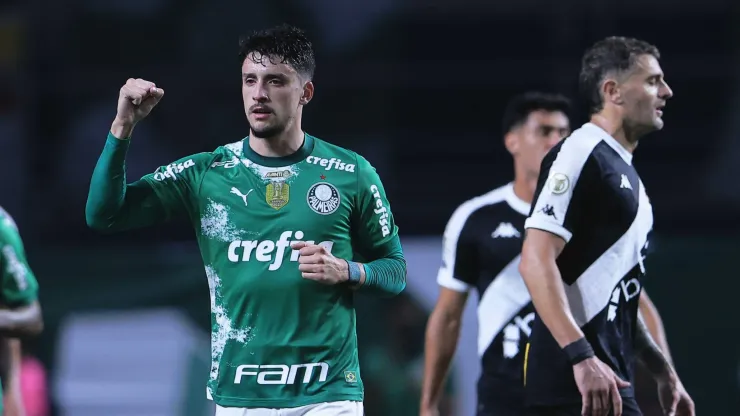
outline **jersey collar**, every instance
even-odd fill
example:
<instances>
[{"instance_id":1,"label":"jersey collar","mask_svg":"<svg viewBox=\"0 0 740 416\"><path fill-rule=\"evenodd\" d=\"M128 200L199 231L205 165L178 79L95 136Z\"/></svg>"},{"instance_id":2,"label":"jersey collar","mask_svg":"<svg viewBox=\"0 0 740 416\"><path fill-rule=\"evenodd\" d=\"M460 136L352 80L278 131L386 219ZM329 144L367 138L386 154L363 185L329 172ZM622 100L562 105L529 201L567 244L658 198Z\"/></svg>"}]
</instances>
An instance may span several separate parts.
<instances>
[{"instance_id":1,"label":"jersey collar","mask_svg":"<svg viewBox=\"0 0 740 416\"><path fill-rule=\"evenodd\" d=\"M590 130L604 141L619 154L622 159L629 165L632 165L632 159L633 155L623 146L619 142L600 127L595 124L591 123L586 123L583 127Z\"/></svg>"},{"instance_id":2,"label":"jersey collar","mask_svg":"<svg viewBox=\"0 0 740 416\"><path fill-rule=\"evenodd\" d=\"M530 210L531 205L517 196L514 191L513 182L506 185L505 194L505 199L509 206L516 211L525 216L529 216Z\"/></svg>"},{"instance_id":3,"label":"jersey collar","mask_svg":"<svg viewBox=\"0 0 740 416\"><path fill-rule=\"evenodd\" d=\"M312 153L315 143L315 139L310 135L304 132L304 142L298 150L292 154L286 156L272 157L263 156L256 153L249 145L249 137L246 137L243 141L243 156L256 164L267 167L281 167L295 164L305 159Z\"/></svg>"}]
</instances>

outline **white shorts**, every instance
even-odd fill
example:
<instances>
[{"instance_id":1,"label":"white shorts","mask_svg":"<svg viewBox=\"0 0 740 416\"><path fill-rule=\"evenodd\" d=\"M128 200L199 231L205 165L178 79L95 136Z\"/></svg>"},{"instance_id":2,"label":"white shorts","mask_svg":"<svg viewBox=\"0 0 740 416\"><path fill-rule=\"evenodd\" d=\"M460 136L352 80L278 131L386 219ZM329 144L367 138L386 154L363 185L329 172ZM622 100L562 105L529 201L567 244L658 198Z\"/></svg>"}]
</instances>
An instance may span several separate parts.
<instances>
[{"instance_id":1,"label":"white shorts","mask_svg":"<svg viewBox=\"0 0 740 416\"><path fill-rule=\"evenodd\" d=\"M268 408L241 408L216 406L215 416L363 416L364 412L363 403L354 401L338 401L332 402L321 403L293 408L274 409Z\"/></svg>"}]
</instances>

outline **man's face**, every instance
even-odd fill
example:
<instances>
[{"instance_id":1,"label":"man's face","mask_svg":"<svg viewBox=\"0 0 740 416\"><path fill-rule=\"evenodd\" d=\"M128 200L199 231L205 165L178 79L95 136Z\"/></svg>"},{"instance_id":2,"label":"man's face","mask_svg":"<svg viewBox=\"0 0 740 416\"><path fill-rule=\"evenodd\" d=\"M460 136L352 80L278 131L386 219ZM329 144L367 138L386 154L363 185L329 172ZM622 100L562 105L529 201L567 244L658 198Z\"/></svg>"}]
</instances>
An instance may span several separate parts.
<instances>
[{"instance_id":1,"label":"man's face","mask_svg":"<svg viewBox=\"0 0 740 416\"><path fill-rule=\"evenodd\" d=\"M523 124L506 135L506 147L512 155L516 163L521 165L528 174L536 177L539 173L541 162L550 149L570 133L569 121L567 116L562 111L554 111L538 110L530 113Z\"/></svg>"},{"instance_id":2,"label":"man's face","mask_svg":"<svg viewBox=\"0 0 740 416\"><path fill-rule=\"evenodd\" d=\"M634 68L619 87L622 91L622 98L624 110L624 118L625 124L634 129L646 132L662 129L664 123L662 119L662 109L668 99L672 97L672 91L664 79L662 70L656 58L651 55L642 55L637 60Z\"/></svg>"},{"instance_id":3,"label":"man's face","mask_svg":"<svg viewBox=\"0 0 740 416\"><path fill-rule=\"evenodd\" d=\"M244 61L242 67L242 92L245 112L254 136L262 138L271 138L283 132L293 123L299 115L299 108L310 100L313 92L313 86L310 81L306 81L290 66L286 64L278 57L268 57L250 53Z\"/></svg>"}]
</instances>

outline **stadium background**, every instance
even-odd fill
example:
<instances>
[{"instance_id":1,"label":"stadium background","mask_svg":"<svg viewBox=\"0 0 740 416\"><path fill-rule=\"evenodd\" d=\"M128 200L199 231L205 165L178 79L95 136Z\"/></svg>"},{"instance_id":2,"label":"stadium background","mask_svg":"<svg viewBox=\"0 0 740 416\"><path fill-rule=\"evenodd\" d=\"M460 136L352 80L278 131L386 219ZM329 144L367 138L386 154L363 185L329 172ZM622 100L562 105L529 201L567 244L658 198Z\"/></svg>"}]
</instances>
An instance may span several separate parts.
<instances>
[{"instance_id":1,"label":"stadium background","mask_svg":"<svg viewBox=\"0 0 740 416\"><path fill-rule=\"evenodd\" d=\"M268 1L82 0L5 0L0 8L0 203L17 219L39 282L47 327L42 337L25 345L27 354L40 360L46 369L54 415L209 415L204 386L208 361L208 290L200 259L187 223L179 223L113 236L98 236L84 226L84 206L90 176L114 113L118 89L129 76L153 80L168 92L162 103L137 130L129 158L129 177L138 177L183 155L207 150L246 135L247 127L242 109L236 49L239 33L287 21L307 29L317 49L316 96L305 113L304 126L310 133L364 154L378 169L388 191L409 262L409 287L401 297L387 301L360 296L358 324L369 415L413 415L417 410L425 322L435 297L441 232L457 204L510 180L512 164L502 145L499 119L508 97L536 88L575 96L580 53L597 39L614 34L640 37L658 45L663 55L662 64L675 95L666 108L666 129L642 142L635 161L651 196L656 214L657 253L650 261L646 287L662 313L678 369L702 416L740 414L740 335L737 304L740 282L736 264L740 248L740 140L740 2L725 0L497 0L272 0ZM445 401L448 415L472 415L477 359L475 348L475 304L468 307L463 338ZM571 115L574 127L585 120L582 106Z\"/></svg>"}]
</instances>

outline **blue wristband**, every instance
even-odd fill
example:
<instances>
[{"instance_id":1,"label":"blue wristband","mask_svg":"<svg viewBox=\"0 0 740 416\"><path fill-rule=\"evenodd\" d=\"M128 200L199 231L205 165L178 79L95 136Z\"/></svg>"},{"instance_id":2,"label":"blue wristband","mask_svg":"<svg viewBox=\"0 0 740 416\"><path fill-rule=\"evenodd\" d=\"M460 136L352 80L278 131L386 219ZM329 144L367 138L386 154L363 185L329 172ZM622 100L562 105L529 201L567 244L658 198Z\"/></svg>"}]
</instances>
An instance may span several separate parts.
<instances>
[{"instance_id":1,"label":"blue wristband","mask_svg":"<svg viewBox=\"0 0 740 416\"><path fill-rule=\"evenodd\" d=\"M356 284L360 282L361 278L361 273L359 264L355 262L345 260L348 265L348 282L352 284Z\"/></svg>"}]
</instances>

